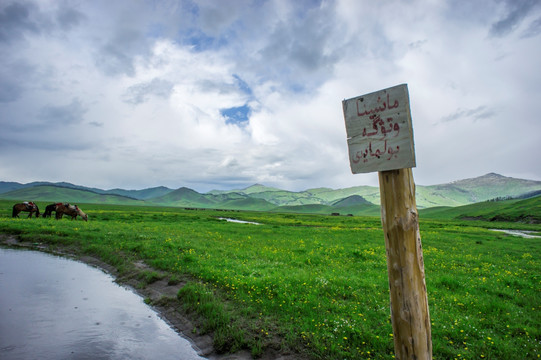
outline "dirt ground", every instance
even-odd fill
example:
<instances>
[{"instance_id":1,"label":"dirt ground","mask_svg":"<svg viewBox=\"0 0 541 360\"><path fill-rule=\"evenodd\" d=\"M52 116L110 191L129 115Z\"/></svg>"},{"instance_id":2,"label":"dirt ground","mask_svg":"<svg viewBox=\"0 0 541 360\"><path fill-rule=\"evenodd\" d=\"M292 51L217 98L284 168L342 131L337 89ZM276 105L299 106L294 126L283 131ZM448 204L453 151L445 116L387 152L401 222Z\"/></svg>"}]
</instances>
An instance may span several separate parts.
<instances>
[{"instance_id":1,"label":"dirt ground","mask_svg":"<svg viewBox=\"0 0 541 360\"><path fill-rule=\"evenodd\" d=\"M181 309L181 304L177 298L178 291L185 284L181 283L169 286L167 278L147 284L142 288L139 274L143 272L152 271L160 274L162 272L152 268L142 262L135 263L132 270L127 274L120 275L114 267L90 256L79 256L68 249L52 248L45 244L26 242L20 241L16 236L0 234L0 245L12 248L23 248L47 252L71 258L101 269L114 277L116 282L122 285L127 286L144 299L150 299L152 306L169 325L173 328L183 337L189 340L199 355L210 360L244 360L253 359L249 351L243 351L233 354L218 354L213 347L213 339L209 334L202 335L193 330L197 327L193 322ZM281 354L269 348L260 359L267 360L293 360L299 358L290 354Z\"/></svg>"}]
</instances>

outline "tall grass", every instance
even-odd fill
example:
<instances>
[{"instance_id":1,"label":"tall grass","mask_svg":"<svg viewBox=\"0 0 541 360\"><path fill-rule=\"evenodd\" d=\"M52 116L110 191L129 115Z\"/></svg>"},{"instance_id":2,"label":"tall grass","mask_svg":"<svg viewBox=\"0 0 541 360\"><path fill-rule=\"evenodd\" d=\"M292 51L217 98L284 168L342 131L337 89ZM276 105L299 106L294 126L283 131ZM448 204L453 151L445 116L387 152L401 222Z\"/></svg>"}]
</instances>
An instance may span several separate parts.
<instances>
[{"instance_id":1,"label":"tall grass","mask_svg":"<svg viewBox=\"0 0 541 360\"><path fill-rule=\"evenodd\" d=\"M179 209L88 205L82 207L89 215L89 222L47 219L10 219L10 203L0 202L0 232L16 234L26 240L72 248L98 257L126 272L134 261L142 260L153 267L186 280L187 284L178 294L183 309L199 320L195 331L214 334L216 349L225 352L248 349L257 357L268 347L294 352L311 359L393 359L385 246L379 218L237 212L196 211ZM435 359L537 359L541 353L541 278L541 248L539 239L516 238L488 230L484 222L421 221L421 228ZM262 223L257 225L224 222L217 217L229 217ZM539 226L523 225L538 231Z\"/></svg>"}]
</instances>

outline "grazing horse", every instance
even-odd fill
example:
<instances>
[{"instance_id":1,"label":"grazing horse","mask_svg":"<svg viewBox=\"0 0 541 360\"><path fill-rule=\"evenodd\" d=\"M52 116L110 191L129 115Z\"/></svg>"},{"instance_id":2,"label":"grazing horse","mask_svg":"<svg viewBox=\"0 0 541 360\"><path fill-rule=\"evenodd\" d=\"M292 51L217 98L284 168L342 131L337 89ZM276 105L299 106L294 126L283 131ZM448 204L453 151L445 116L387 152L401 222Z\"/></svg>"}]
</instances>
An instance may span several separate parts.
<instances>
[{"instance_id":1,"label":"grazing horse","mask_svg":"<svg viewBox=\"0 0 541 360\"><path fill-rule=\"evenodd\" d=\"M57 205L58 206L63 204L61 203L52 203L54 204L47 205L45 209L45 211L42 216L43 216L43 218L51 217L53 211L56 212ZM67 205L69 204L64 204Z\"/></svg>"},{"instance_id":2,"label":"grazing horse","mask_svg":"<svg viewBox=\"0 0 541 360\"><path fill-rule=\"evenodd\" d=\"M81 216L82 219L86 221L88 220L88 215L83 212L77 205L72 205L65 203L67 204L56 204L56 215L55 217L57 220L63 218L61 217L65 214L72 217L71 218L72 220L76 219L77 215Z\"/></svg>"},{"instance_id":3,"label":"grazing horse","mask_svg":"<svg viewBox=\"0 0 541 360\"><path fill-rule=\"evenodd\" d=\"M22 202L24 203L20 203L13 205L12 218L19 217L19 213L22 211L27 212L29 212L28 218L31 218L33 213L35 212L36 214L36 218L38 218L40 214L38 206L33 202Z\"/></svg>"}]
</instances>

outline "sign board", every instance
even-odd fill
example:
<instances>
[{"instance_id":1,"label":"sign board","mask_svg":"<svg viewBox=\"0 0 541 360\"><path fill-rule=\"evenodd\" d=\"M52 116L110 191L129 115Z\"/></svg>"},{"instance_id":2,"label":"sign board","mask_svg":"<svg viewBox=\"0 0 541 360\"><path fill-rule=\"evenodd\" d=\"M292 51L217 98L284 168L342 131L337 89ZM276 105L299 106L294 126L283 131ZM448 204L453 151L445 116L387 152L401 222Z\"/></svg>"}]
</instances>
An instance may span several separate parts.
<instances>
[{"instance_id":1,"label":"sign board","mask_svg":"<svg viewBox=\"0 0 541 360\"><path fill-rule=\"evenodd\" d=\"M382 223L386 247L395 357L404 360L432 360L431 323L429 313L421 242L415 196L415 187L411 168L415 166L415 157L412 126L407 85L403 84L347 100L342 101L347 135L351 169L353 173L379 172Z\"/></svg>"},{"instance_id":2,"label":"sign board","mask_svg":"<svg viewBox=\"0 0 541 360\"><path fill-rule=\"evenodd\" d=\"M351 170L354 174L416 167L413 137L413 131L410 110L408 90L406 83L397 86L342 101L345 120Z\"/></svg>"}]
</instances>

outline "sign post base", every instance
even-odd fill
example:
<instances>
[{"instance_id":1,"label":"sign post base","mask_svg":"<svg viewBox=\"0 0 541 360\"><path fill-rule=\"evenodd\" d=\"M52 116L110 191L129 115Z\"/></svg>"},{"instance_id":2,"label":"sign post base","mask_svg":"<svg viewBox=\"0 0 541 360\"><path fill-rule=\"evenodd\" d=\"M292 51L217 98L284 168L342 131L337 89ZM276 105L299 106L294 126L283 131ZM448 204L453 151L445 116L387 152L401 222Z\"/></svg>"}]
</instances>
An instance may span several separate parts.
<instances>
[{"instance_id":1,"label":"sign post base","mask_svg":"<svg viewBox=\"0 0 541 360\"><path fill-rule=\"evenodd\" d=\"M411 168L396 170L380 171L379 176L382 224L384 232L386 247L391 306L391 314L394 337L395 354L397 359L432 360L431 326L428 305L423 256L419 228L419 222L415 198L415 186Z\"/></svg>"}]
</instances>

